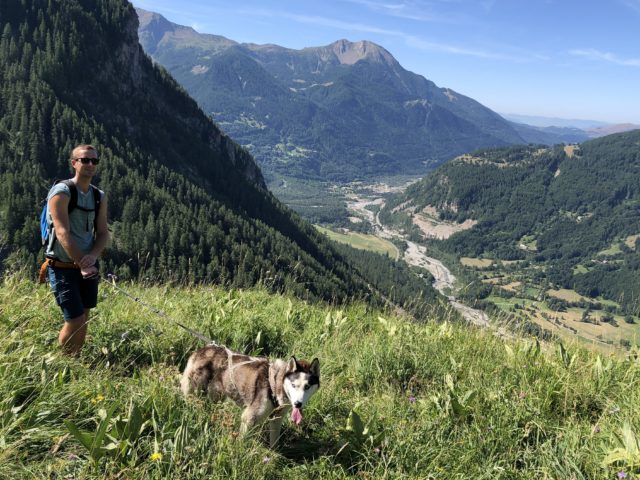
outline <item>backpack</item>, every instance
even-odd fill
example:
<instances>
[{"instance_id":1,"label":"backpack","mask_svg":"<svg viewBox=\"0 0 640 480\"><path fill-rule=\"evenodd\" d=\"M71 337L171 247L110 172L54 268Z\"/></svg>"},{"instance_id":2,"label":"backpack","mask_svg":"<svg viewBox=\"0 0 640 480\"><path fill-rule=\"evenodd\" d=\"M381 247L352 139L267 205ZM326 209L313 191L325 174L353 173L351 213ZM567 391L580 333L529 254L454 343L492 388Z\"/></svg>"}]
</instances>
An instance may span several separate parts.
<instances>
[{"instance_id":1,"label":"backpack","mask_svg":"<svg viewBox=\"0 0 640 480\"><path fill-rule=\"evenodd\" d=\"M97 225L98 212L101 200L100 192L98 188L93 185L89 185L93 189L94 203L94 209L86 209L77 205L78 197L77 188L73 180L69 179L67 180L55 180L52 186L62 182L69 188L71 196L68 207L68 213L70 213L76 208L85 211L94 211L96 212L94 220L94 232L96 231ZM46 199L40 215L40 230L43 247L47 245L54 229L53 223L49 224L47 217L48 211L48 202Z\"/></svg>"}]
</instances>

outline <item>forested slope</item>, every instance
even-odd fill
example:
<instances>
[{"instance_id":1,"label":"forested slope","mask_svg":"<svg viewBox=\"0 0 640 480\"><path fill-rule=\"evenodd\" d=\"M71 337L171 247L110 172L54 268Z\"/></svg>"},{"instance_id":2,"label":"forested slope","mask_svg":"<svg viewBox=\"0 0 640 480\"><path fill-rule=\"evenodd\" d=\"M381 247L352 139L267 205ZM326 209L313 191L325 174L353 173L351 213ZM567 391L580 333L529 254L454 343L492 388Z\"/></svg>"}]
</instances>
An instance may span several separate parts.
<instances>
[{"instance_id":1,"label":"forested slope","mask_svg":"<svg viewBox=\"0 0 640 480\"><path fill-rule=\"evenodd\" d=\"M392 209L402 204L406 212L422 212L426 206L436 207L441 218L459 221L474 219L479 223L470 230L458 233L443 243L444 247L462 256L529 261L540 283L572 289L593 298L600 295L620 303L628 311L637 311L640 297L640 254L638 247L640 228L640 130L605 137L574 146L548 148L533 146L483 150L456 158L407 190L405 194L391 201L381 215L382 219L401 221L399 212Z\"/></svg>"},{"instance_id":2,"label":"forested slope","mask_svg":"<svg viewBox=\"0 0 640 480\"><path fill-rule=\"evenodd\" d=\"M104 261L104 269L125 276L144 276L155 280L210 281L242 287L262 283L275 290L289 290L311 298L340 299L371 294L357 270L349 265L319 233L276 200L265 187L263 177L249 153L222 133L162 68L154 65L137 42L137 17L132 6L124 0L4 1L0 6L0 269L34 269L41 255L37 216L52 179L70 177L68 156L75 143L96 144L101 160L97 184L108 193L113 242Z\"/></svg>"}]
</instances>

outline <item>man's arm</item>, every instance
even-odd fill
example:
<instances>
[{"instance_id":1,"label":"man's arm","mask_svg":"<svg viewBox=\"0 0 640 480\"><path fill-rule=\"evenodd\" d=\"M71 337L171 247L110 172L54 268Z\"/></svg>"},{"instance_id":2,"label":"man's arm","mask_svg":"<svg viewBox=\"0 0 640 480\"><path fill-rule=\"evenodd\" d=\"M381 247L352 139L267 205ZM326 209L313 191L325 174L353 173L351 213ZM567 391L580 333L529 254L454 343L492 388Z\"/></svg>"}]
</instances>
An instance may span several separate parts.
<instances>
[{"instance_id":1,"label":"man's arm","mask_svg":"<svg viewBox=\"0 0 640 480\"><path fill-rule=\"evenodd\" d=\"M68 207L70 200L70 196L63 194L55 194L48 202L48 208L51 214L55 231L56 238L64 249L74 262L79 265L84 255L73 239L71 234Z\"/></svg>"},{"instance_id":2,"label":"man's arm","mask_svg":"<svg viewBox=\"0 0 640 480\"><path fill-rule=\"evenodd\" d=\"M96 238L93 246L89 254L94 257L92 264L95 263L95 259L99 256L106 247L109 239L109 234L107 222L107 207L108 203L106 194L104 194L100 204L100 206L96 223L96 233L95 231Z\"/></svg>"}]
</instances>

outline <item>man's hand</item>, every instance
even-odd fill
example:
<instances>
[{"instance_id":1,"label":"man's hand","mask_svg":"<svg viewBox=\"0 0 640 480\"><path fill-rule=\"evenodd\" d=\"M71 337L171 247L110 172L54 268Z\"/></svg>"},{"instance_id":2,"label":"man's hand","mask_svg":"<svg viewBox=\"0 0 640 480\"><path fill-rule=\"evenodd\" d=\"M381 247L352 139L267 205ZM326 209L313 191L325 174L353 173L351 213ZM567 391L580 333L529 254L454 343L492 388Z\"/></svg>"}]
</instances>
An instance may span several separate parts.
<instances>
[{"instance_id":1,"label":"man's hand","mask_svg":"<svg viewBox=\"0 0 640 480\"><path fill-rule=\"evenodd\" d=\"M97 267L96 267L92 265L92 266L81 268L81 273L83 278L88 278L97 277L98 275L98 271Z\"/></svg>"},{"instance_id":2,"label":"man's hand","mask_svg":"<svg viewBox=\"0 0 640 480\"><path fill-rule=\"evenodd\" d=\"M85 269L94 265L97 259L98 258L94 255L90 254L85 254L80 261L79 265L81 269Z\"/></svg>"}]
</instances>

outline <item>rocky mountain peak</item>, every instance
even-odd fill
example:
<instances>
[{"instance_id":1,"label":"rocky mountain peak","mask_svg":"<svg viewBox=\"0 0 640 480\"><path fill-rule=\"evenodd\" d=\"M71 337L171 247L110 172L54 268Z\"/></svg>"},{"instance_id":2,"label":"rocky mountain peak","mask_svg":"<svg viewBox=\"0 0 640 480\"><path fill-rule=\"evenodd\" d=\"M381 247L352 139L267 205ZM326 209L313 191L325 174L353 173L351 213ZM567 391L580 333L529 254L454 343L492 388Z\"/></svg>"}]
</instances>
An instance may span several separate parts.
<instances>
[{"instance_id":1,"label":"rocky mountain peak","mask_svg":"<svg viewBox=\"0 0 640 480\"><path fill-rule=\"evenodd\" d=\"M361 60L368 60L388 64L386 65L394 66L398 63L391 54L382 47L372 42L364 40L363 41L351 42L345 39L341 39L331 44L327 47L335 56L341 64L351 65L356 63Z\"/></svg>"}]
</instances>

